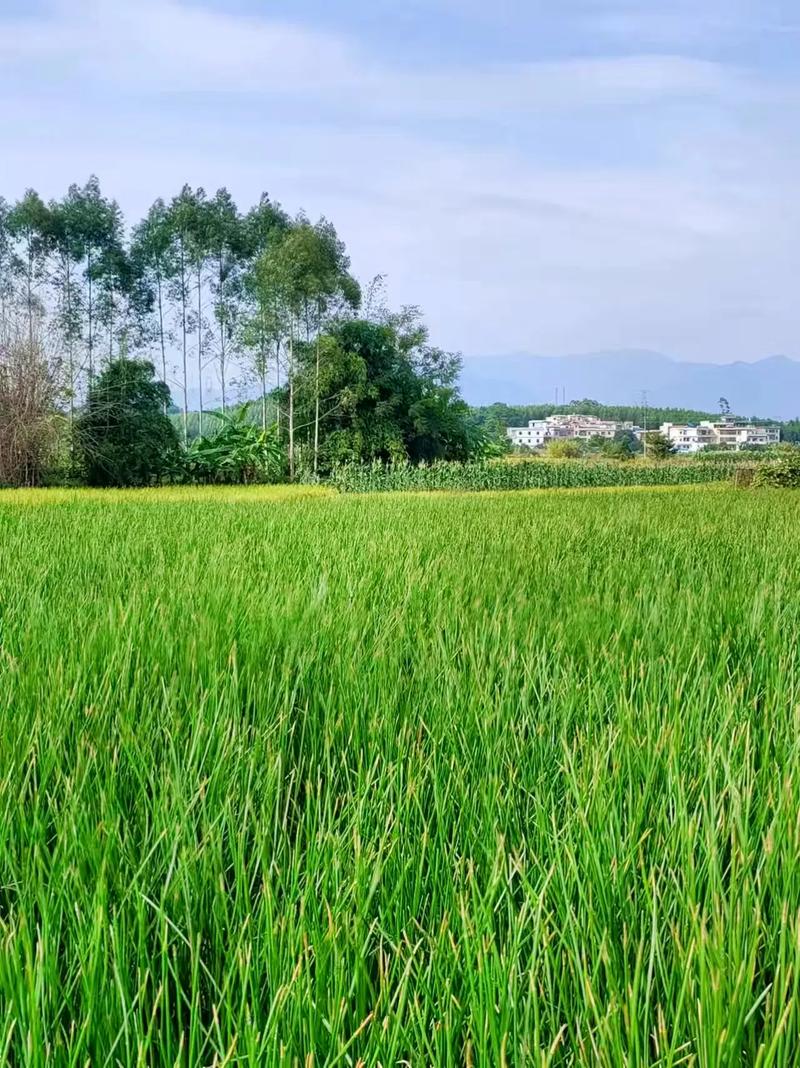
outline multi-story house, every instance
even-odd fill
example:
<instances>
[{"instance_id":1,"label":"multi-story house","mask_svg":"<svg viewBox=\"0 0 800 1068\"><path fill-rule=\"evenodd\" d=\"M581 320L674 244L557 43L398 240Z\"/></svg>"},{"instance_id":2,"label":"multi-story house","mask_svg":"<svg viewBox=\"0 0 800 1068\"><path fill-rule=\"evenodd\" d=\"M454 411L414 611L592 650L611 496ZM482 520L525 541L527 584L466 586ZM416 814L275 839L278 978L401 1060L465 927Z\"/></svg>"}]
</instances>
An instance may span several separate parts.
<instances>
[{"instance_id":1,"label":"multi-story house","mask_svg":"<svg viewBox=\"0 0 800 1068\"><path fill-rule=\"evenodd\" d=\"M531 420L526 427L507 427L507 435L515 446L533 448L540 447L555 439L564 438L572 438L586 440L596 437L611 439L620 431L629 430L639 435L642 431L632 423L600 419L591 415L569 414L565 415L552 415L542 420Z\"/></svg>"},{"instance_id":2,"label":"multi-story house","mask_svg":"<svg viewBox=\"0 0 800 1068\"><path fill-rule=\"evenodd\" d=\"M780 442L780 427L776 425L763 426L726 416L718 421L701 421L697 425L665 423L660 426L660 433L672 443L676 453L693 453L709 447L725 447L736 450L752 447L776 444Z\"/></svg>"}]
</instances>

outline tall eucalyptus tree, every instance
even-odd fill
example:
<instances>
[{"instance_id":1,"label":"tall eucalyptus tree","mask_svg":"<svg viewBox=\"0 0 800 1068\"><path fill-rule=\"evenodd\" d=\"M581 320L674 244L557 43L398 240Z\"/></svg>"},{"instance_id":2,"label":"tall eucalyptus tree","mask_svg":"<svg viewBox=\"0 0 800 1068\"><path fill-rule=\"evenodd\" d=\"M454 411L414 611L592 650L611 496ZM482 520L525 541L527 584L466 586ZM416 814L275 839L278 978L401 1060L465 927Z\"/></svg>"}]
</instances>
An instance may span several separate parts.
<instances>
[{"instance_id":1,"label":"tall eucalyptus tree","mask_svg":"<svg viewBox=\"0 0 800 1068\"><path fill-rule=\"evenodd\" d=\"M211 207L201 186L193 193L188 189L187 208L188 223L187 240L187 248L194 278L193 283L196 305L194 314L197 337L198 416L199 437L203 437L204 395L204 374L207 358L206 342L210 342L208 325L204 309L204 297L208 280L209 263L211 254Z\"/></svg>"},{"instance_id":2,"label":"tall eucalyptus tree","mask_svg":"<svg viewBox=\"0 0 800 1068\"><path fill-rule=\"evenodd\" d=\"M281 366L283 351L289 331L289 316L283 267L277 254L278 242L263 251L247 275L246 289L251 311L244 324L243 341L251 355L251 364L260 385L261 413L262 429L266 429L268 381L274 358L276 392L281 390ZM277 421L279 435L281 430L281 406L278 398Z\"/></svg>"},{"instance_id":3,"label":"tall eucalyptus tree","mask_svg":"<svg viewBox=\"0 0 800 1068\"><path fill-rule=\"evenodd\" d=\"M168 322L165 318L165 308L169 281L174 278L177 270L174 236L171 228L169 210L160 197L154 203L143 220L134 228L131 246L131 257L153 294L153 307L155 318L155 332L159 349L162 380L168 383L167 358L167 347L172 337Z\"/></svg>"},{"instance_id":4,"label":"tall eucalyptus tree","mask_svg":"<svg viewBox=\"0 0 800 1068\"><path fill-rule=\"evenodd\" d=\"M95 353L97 341L97 324L104 321L109 328L110 350L113 350L114 296L117 283L114 272L119 270L120 252L122 241L122 223L121 212L115 202L107 200L102 194L97 176L91 176L83 188L71 187L68 195L76 199L76 231L82 255L83 267L86 359L89 381L93 379L95 371Z\"/></svg>"},{"instance_id":5,"label":"tall eucalyptus tree","mask_svg":"<svg viewBox=\"0 0 800 1068\"><path fill-rule=\"evenodd\" d=\"M16 262L15 252L9 222L10 207L4 198L0 196L0 331L5 333L9 328L14 295L14 281Z\"/></svg>"},{"instance_id":6,"label":"tall eucalyptus tree","mask_svg":"<svg viewBox=\"0 0 800 1068\"><path fill-rule=\"evenodd\" d=\"M164 222L169 238L169 258L164 261L169 267L167 291L177 322L182 364L182 416L184 445L188 440L188 339L192 329L190 314L191 252L192 231L195 208L195 197L190 187L186 184L177 196L172 199L166 212Z\"/></svg>"},{"instance_id":7,"label":"tall eucalyptus tree","mask_svg":"<svg viewBox=\"0 0 800 1068\"><path fill-rule=\"evenodd\" d=\"M67 355L67 375L66 390L69 409L70 429L74 426L76 400L78 391L80 366L78 353L82 330L83 312L83 294L79 275L83 254L81 226L81 201L78 189L73 184L62 201L51 201L50 208L52 223L52 249L53 263L51 278L55 295L54 316L60 339Z\"/></svg>"},{"instance_id":8,"label":"tall eucalyptus tree","mask_svg":"<svg viewBox=\"0 0 800 1068\"><path fill-rule=\"evenodd\" d=\"M281 348L285 334L281 319L281 303L272 282L270 265L267 259L267 251L277 244L290 226L289 217L279 205L272 202L267 194L263 192L258 203L244 217L242 224L245 257L248 265L243 277L242 286L246 312L240 324L240 338L251 368L259 384L262 429L267 429L267 395L271 364L275 369L275 387L280 388ZM279 432L281 424L281 408L277 405L277 420Z\"/></svg>"},{"instance_id":9,"label":"tall eucalyptus tree","mask_svg":"<svg viewBox=\"0 0 800 1068\"><path fill-rule=\"evenodd\" d=\"M356 308L360 301L360 288L349 272L349 262L343 242L339 239L333 226L323 218L313 225L301 217L282 243L281 252L288 296L291 325L300 324L304 331L306 352L312 349L313 341L314 367L313 469L316 475L318 469L321 402L320 380L322 348L320 341L325 317L335 309ZM289 390L289 408L293 407L293 381ZM296 363L292 357L292 380Z\"/></svg>"},{"instance_id":10,"label":"tall eucalyptus tree","mask_svg":"<svg viewBox=\"0 0 800 1068\"><path fill-rule=\"evenodd\" d=\"M106 361L109 365L115 357L115 342L119 345L120 337L124 335L127 343L128 313L128 302L133 290L134 281L132 273L132 266L126 251L120 242L112 236L107 245L102 249L97 264L98 300L98 320L106 330Z\"/></svg>"},{"instance_id":11,"label":"tall eucalyptus tree","mask_svg":"<svg viewBox=\"0 0 800 1068\"><path fill-rule=\"evenodd\" d=\"M17 247L12 266L20 281L22 292L21 302L25 309L29 347L33 352L36 324L44 315L45 306L41 290L46 280L47 258L52 242L52 219L48 207L35 190L29 189L21 200L12 207L7 216L7 226L10 237Z\"/></svg>"},{"instance_id":12,"label":"tall eucalyptus tree","mask_svg":"<svg viewBox=\"0 0 800 1068\"><path fill-rule=\"evenodd\" d=\"M245 264L246 242L243 221L234 202L227 189L221 188L208 206L208 244L212 266L210 280L214 314L217 326L216 359L221 390L222 411L226 411L227 397L228 364L236 345L238 320L240 316L242 299L242 282Z\"/></svg>"}]
</instances>

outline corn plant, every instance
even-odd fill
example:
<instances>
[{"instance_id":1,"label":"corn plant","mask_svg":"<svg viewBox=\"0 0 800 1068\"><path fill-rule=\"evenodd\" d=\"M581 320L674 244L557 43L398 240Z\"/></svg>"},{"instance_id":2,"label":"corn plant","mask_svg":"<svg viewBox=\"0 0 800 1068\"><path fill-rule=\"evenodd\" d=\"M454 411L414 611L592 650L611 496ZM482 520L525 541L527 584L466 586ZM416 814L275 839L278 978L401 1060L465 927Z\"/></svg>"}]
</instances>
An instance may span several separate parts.
<instances>
[{"instance_id":1,"label":"corn plant","mask_svg":"<svg viewBox=\"0 0 800 1068\"><path fill-rule=\"evenodd\" d=\"M457 463L445 462L414 466L406 463L386 464L376 462L364 465L346 464L333 469L331 483L342 492L367 492L437 490L460 490L464 491L567 488L615 486L696 484L729 480L736 465L717 461L706 465L700 462L628 463L576 460L534 461L520 463L488 462Z\"/></svg>"}]
</instances>

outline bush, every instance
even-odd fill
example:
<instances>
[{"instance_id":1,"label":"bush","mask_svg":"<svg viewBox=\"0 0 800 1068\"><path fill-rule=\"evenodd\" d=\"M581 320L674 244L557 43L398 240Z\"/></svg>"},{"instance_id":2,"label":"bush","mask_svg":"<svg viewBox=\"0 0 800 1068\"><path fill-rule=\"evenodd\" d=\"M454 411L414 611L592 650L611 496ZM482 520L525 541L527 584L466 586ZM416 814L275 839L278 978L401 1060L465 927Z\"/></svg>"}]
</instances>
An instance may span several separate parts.
<instances>
[{"instance_id":1,"label":"bush","mask_svg":"<svg viewBox=\"0 0 800 1068\"><path fill-rule=\"evenodd\" d=\"M546 455L552 459L573 459L580 458L583 452L582 445L580 441L574 438L558 438L549 442L546 447Z\"/></svg>"},{"instance_id":2,"label":"bush","mask_svg":"<svg viewBox=\"0 0 800 1068\"><path fill-rule=\"evenodd\" d=\"M673 444L669 439L657 431L646 433L645 437L646 449L648 457L655 460L664 460L670 457L674 452Z\"/></svg>"},{"instance_id":3,"label":"bush","mask_svg":"<svg viewBox=\"0 0 800 1068\"><path fill-rule=\"evenodd\" d=\"M17 335L6 336L5 329L0 339L0 485L31 486L42 484L58 459L59 447L62 442L64 421L57 411L58 388L55 363L41 341L26 339Z\"/></svg>"},{"instance_id":4,"label":"bush","mask_svg":"<svg viewBox=\"0 0 800 1068\"><path fill-rule=\"evenodd\" d=\"M787 488L800 488L800 449L787 454L776 460L759 467L755 473L752 482L753 486Z\"/></svg>"},{"instance_id":5,"label":"bush","mask_svg":"<svg viewBox=\"0 0 800 1068\"><path fill-rule=\"evenodd\" d=\"M75 440L87 482L93 486L147 486L173 476L180 466L180 449L175 428L164 412L169 400L169 391L165 384L156 380L152 363L120 358L111 362L90 386L86 407L76 423Z\"/></svg>"}]
</instances>

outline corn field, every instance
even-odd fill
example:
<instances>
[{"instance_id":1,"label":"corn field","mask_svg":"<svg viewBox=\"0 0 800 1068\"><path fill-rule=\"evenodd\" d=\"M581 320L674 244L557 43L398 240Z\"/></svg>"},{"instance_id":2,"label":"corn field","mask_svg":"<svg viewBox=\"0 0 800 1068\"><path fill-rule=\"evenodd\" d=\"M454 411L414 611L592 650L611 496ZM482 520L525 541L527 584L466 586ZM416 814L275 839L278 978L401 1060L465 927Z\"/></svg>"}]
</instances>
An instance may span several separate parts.
<instances>
[{"instance_id":1,"label":"corn field","mask_svg":"<svg viewBox=\"0 0 800 1068\"><path fill-rule=\"evenodd\" d=\"M535 460L515 463L495 462L456 463L442 462L425 465L371 463L367 465L347 464L335 468L329 481L342 492L354 493L396 491L442 490L467 491L534 489L697 484L730 480L736 467L735 461L706 463L677 461L656 463L636 462L610 462L578 460Z\"/></svg>"},{"instance_id":2,"label":"corn field","mask_svg":"<svg viewBox=\"0 0 800 1068\"><path fill-rule=\"evenodd\" d=\"M254 1068L449 1066L792 1068L800 1050L800 546L796 493L716 485L553 494L350 496L319 488L257 487L115 491L7 491L0 496L0 1066L247 1066Z\"/></svg>"}]
</instances>

